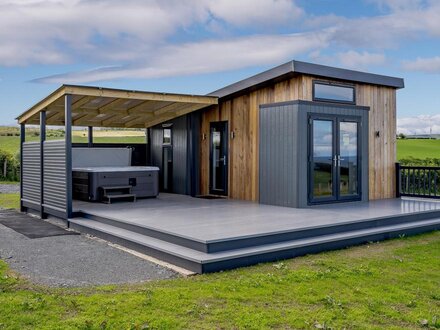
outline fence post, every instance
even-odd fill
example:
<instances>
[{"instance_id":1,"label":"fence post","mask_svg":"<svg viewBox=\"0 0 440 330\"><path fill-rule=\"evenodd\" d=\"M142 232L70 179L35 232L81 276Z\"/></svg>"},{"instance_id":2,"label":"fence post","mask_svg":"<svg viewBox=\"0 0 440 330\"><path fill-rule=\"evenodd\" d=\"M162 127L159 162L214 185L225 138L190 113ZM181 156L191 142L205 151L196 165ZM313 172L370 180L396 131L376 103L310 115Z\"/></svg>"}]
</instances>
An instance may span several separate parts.
<instances>
[{"instance_id":1,"label":"fence post","mask_svg":"<svg viewBox=\"0 0 440 330\"><path fill-rule=\"evenodd\" d=\"M399 198L401 197L401 167L400 163L395 163L395 168L396 174L395 172L396 178L396 197Z\"/></svg>"},{"instance_id":2,"label":"fence post","mask_svg":"<svg viewBox=\"0 0 440 330\"><path fill-rule=\"evenodd\" d=\"M5 158L4 161L4 171L3 171L5 179L7 180L7 158Z\"/></svg>"}]
</instances>

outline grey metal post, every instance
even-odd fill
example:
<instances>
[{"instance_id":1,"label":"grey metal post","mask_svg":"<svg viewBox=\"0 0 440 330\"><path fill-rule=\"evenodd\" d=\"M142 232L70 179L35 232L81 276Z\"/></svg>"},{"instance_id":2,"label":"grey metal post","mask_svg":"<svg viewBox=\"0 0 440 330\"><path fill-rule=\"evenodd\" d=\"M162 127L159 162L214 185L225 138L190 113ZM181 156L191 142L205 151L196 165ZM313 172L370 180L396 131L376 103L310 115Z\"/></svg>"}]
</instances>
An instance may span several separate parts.
<instances>
[{"instance_id":1,"label":"grey metal post","mask_svg":"<svg viewBox=\"0 0 440 330\"><path fill-rule=\"evenodd\" d=\"M151 160L151 147L150 138L151 140L150 132L150 128L146 128L145 131L146 152L145 159L145 165L152 165L150 164Z\"/></svg>"},{"instance_id":2,"label":"grey metal post","mask_svg":"<svg viewBox=\"0 0 440 330\"><path fill-rule=\"evenodd\" d=\"M47 218L47 216L44 211L44 156L44 142L46 139L46 111L41 111L40 114L40 215L41 219L43 219Z\"/></svg>"},{"instance_id":3,"label":"grey metal post","mask_svg":"<svg viewBox=\"0 0 440 330\"><path fill-rule=\"evenodd\" d=\"M92 126L88 126L88 148L92 148L93 146L93 128Z\"/></svg>"},{"instance_id":4,"label":"grey metal post","mask_svg":"<svg viewBox=\"0 0 440 330\"><path fill-rule=\"evenodd\" d=\"M69 94L65 94L65 138L66 160L66 217L67 219L72 217L72 116L71 112L72 96Z\"/></svg>"},{"instance_id":5,"label":"grey metal post","mask_svg":"<svg viewBox=\"0 0 440 330\"><path fill-rule=\"evenodd\" d=\"M22 212L26 211L26 209L23 205L23 200L22 202L23 194L23 144L25 141L25 137L26 133L25 128L25 124L21 124L20 127L20 211Z\"/></svg>"}]
</instances>

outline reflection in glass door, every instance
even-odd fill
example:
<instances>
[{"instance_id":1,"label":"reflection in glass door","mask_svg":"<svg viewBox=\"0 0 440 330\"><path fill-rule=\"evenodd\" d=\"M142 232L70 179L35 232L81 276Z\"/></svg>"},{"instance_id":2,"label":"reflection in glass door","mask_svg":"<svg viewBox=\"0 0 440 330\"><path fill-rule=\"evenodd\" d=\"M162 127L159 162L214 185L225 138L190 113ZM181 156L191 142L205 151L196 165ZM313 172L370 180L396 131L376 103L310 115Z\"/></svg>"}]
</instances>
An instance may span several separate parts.
<instances>
[{"instance_id":1,"label":"reflection in glass door","mask_svg":"<svg viewBox=\"0 0 440 330\"><path fill-rule=\"evenodd\" d=\"M227 188L228 178L228 124L225 120L221 122L210 122L210 127L210 194L217 195L225 195L229 194Z\"/></svg>"},{"instance_id":2,"label":"reflection in glass door","mask_svg":"<svg viewBox=\"0 0 440 330\"><path fill-rule=\"evenodd\" d=\"M338 156L339 182L339 192L341 198L348 197L346 198L355 197L359 194L358 189L358 122L339 121L339 152Z\"/></svg>"},{"instance_id":3,"label":"reflection in glass door","mask_svg":"<svg viewBox=\"0 0 440 330\"><path fill-rule=\"evenodd\" d=\"M311 116L309 123L310 136L309 155L309 161L310 165L309 176L309 202L313 203L337 201L342 200L356 200L360 198L360 193L359 178L360 174L359 157L359 122L356 118L339 116Z\"/></svg>"},{"instance_id":4,"label":"reflection in glass door","mask_svg":"<svg viewBox=\"0 0 440 330\"><path fill-rule=\"evenodd\" d=\"M313 145L312 165L313 173L312 171L313 184L312 186L314 199L329 200L334 199L335 195L333 184L334 178L334 169L333 165L334 147L333 135L334 129L333 120L323 120L317 119L313 121L313 133L312 137Z\"/></svg>"}]
</instances>

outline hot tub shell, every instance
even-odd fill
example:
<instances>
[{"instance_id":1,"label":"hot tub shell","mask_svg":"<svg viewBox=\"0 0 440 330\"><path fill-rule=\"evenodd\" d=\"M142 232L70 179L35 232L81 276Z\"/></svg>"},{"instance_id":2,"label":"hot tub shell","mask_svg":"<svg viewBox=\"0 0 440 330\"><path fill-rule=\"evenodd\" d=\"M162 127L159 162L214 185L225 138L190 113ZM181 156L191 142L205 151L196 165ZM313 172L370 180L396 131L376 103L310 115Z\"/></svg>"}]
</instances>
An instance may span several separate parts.
<instances>
[{"instance_id":1,"label":"hot tub shell","mask_svg":"<svg viewBox=\"0 0 440 330\"><path fill-rule=\"evenodd\" d=\"M72 176L73 182L73 198L78 200L89 201L100 201L103 199L101 188L105 186L124 186L131 185L133 194L138 198L155 197L159 194L159 167L129 166L122 166L120 167L92 167L74 168Z\"/></svg>"}]
</instances>

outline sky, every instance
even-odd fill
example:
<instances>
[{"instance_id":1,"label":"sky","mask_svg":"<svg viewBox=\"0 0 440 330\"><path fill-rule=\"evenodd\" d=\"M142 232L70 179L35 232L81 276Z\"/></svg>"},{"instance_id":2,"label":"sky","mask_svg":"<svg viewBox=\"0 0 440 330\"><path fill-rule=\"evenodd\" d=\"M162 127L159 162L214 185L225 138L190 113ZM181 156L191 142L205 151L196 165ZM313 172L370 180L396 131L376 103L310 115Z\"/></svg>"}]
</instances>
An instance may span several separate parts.
<instances>
[{"instance_id":1,"label":"sky","mask_svg":"<svg viewBox=\"0 0 440 330\"><path fill-rule=\"evenodd\" d=\"M405 78L405 88L397 92L398 131L407 134L440 133L440 0L123 0L0 0L0 125L14 124L16 116L63 84L76 84L127 89L176 93L205 94L292 59Z\"/></svg>"}]
</instances>

